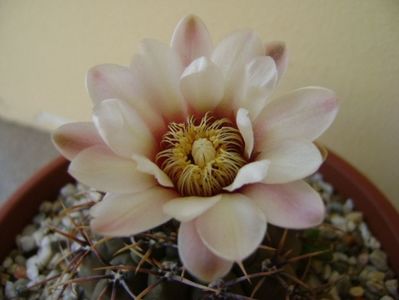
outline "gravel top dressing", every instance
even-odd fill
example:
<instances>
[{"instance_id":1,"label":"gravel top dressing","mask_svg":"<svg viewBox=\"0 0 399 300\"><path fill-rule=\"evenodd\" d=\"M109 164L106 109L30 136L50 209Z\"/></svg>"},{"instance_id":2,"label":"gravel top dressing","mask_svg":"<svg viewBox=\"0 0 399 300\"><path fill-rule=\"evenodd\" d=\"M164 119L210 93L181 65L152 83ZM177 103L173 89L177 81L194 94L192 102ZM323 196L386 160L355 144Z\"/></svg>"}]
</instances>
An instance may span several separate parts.
<instances>
[{"instance_id":1,"label":"gravel top dressing","mask_svg":"<svg viewBox=\"0 0 399 300\"><path fill-rule=\"evenodd\" d=\"M102 199L102 194L89 189L80 184L68 184L60 192L59 198L54 202L44 202L33 220L16 239L17 246L0 265L0 299L135 299L166 299L280 299L279 296L262 296L262 285L270 289L266 281L275 281L283 293L282 299L371 299L382 300L399 299L397 278L387 263L387 257L379 242L369 230L361 212L355 210L352 199L347 199L335 193L333 187L322 179L319 173L307 180L322 196L328 211L324 224L310 230L285 232L275 227L274 232L279 232L287 247L290 237L295 243L284 250L284 262L297 261L293 266L276 261L276 249L269 234L265 239L264 247L244 262L244 267L253 278L250 284L237 265L225 279L207 286L196 281L182 270L176 250L176 222L172 221L157 230L153 230L133 238L104 239L91 233L88 227L90 206ZM107 263L99 262L89 242L109 250L101 250L101 255ZM172 287L178 292L164 292L172 286L168 283L179 284ZM137 266L135 270L126 270L119 266ZM288 266L295 276L289 275ZM259 272L270 273L261 277ZM298 240L301 250L297 253ZM260 253L273 252L266 255ZM133 246L140 243L140 247Z\"/></svg>"}]
</instances>

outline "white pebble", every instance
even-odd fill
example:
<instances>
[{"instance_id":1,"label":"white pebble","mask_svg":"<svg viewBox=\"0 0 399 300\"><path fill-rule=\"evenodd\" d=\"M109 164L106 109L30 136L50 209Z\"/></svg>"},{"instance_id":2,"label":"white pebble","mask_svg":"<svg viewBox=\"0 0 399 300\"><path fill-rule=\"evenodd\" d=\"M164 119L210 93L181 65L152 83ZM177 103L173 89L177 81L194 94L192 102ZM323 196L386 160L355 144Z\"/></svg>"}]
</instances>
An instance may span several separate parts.
<instances>
[{"instance_id":1,"label":"white pebble","mask_svg":"<svg viewBox=\"0 0 399 300\"><path fill-rule=\"evenodd\" d=\"M374 249L379 249L381 248L381 244L380 243L375 237L371 236L369 240L366 243L367 247L369 247L371 249L376 250Z\"/></svg>"},{"instance_id":2,"label":"white pebble","mask_svg":"<svg viewBox=\"0 0 399 300\"><path fill-rule=\"evenodd\" d=\"M360 223L359 227L360 233L362 237L364 242L366 242L370 239L371 235L367 225L363 222L361 223Z\"/></svg>"},{"instance_id":3,"label":"white pebble","mask_svg":"<svg viewBox=\"0 0 399 300\"><path fill-rule=\"evenodd\" d=\"M33 281L37 280L39 275L39 270L37 264L37 260L36 262L37 257L35 256L33 256L27 260L26 265L26 273L28 278Z\"/></svg>"},{"instance_id":4,"label":"white pebble","mask_svg":"<svg viewBox=\"0 0 399 300\"><path fill-rule=\"evenodd\" d=\"M17 244L19 247L24 253L29 252L37 247L37 245L33 236L29 235L25 235L27 236L18 236L17 239Z\"/></svg>"},{"instance_id":5,"label":"white pebble","mask_svg":"<svg viewBox=\"0 0 399 300\"><path fill-rule=\"evenodd\" d=\"M5 293L6 299L12 299L17 298L17 293L13 282L7 281L5 285Z\"/></svg>"},{"instance_id":6,"label":"white pebble","mask_svg":"<svg viewBox=\"0 0 399 300\"><path fill-rule=\"evenodd\" d=\"M65 197L66 197L73 194L77 192L77 187L76 189L75 185L71 184L68 184L66 185L61 189L60 194Z\"/></svg>"},{"instance_id":7,"label":"white pebble","mask_svg":"<svg viewBox=\"0 0 399 300\"><path fill-rule=\"evenodd\" d=\"M352 199L350 198L348 198L345 202L343 206L343 209L345 213L349 213L349 212L353 211L354 207L354 204Z\"/></svg>"},{"instance_id":8,"label":"white pebble","mask_svg":"<svg viewBox=\"0 0 399 300\"><path fill-rule=\"evenodd\" d=\"M3 262L2 266L7 269L8 268L13 264L13 261L11 257L7 257Z\"/></svg>"}]
</instances>

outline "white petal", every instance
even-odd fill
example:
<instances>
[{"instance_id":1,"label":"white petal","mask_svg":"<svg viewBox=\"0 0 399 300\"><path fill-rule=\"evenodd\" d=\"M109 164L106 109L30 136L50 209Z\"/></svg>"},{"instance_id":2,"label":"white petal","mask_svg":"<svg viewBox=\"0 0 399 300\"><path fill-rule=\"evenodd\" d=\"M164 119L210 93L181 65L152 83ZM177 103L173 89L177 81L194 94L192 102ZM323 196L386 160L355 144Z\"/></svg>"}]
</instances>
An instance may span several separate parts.
<instances>
[{"instance_id":1,"label":"white petal","mask_svg":"<svg viewBox=\"0 0 399 300\"><path fill-rule=\"evenodd\" d=\"M302 140L286 140L273 144L267 144L257 158L258 159L266 159L270 161L270 164L267 175L264 181L266 183L285 183L301 179L315 172L320 166L323 161L321 154L317 147L311 142Z\"/></svg>"},{"instance_id":2,"label":"white petal","mask_svg":"<svg viewBox=\"0 0 399 300\"><path fill-rule=\"evenodd\" d=\"M137 93L135 89L135 85L134 79L129 69L129 68L113 64L104 64L93 67L89 70L86 76L86 85L89 93L95 105L105 99L114 98L122 99L128 101L137 97Z\"/></svg>"},{"instance_id":3,"label":"white petal","mask_svg":"<svg viewBox=\"0 0 399 300\"><path fill-rule=\"evenodd\" d=\"M132 155L132 159L137 163L137 170L144 173L149 174L155 177L159 184L165 187L174 187L173 183L170 179L167 174L162 171L156 164L146 157L138 155Z\"/></svg>"},{"instance_id":4,"label":"white petal","mask_svg":"<svg viewBox=\"0 0 399 300\"><path fill-rule=\"evenodd\" d=\"M207 58L201 57L192 62L185 70L182 75L180 81L180 86L183 94L186 100L189 104L195 110L202 113L205 113L214 109L223 97L224 91L224 82L223 75L217 66Z\"/></svg>"},{"instance_id":5,"label":"white petal","mask_svg":"<svg viewBox=\"0 0 399 300\"><path fill-rule=\"evenodd\" d=\"M319 225L323 220L325 212L324 204L320 197L319 193L313 190L308 184L303 181L298 181L285 184L275 184L271 185L259 184L248 186L243 189L243 193L252 199L260 208L264 213L269 223L278 226L286 228L299 229L307 228Z\"/></svg>"},{"instance_id":6,"label":"white petal","mask_svg":"<svg viewBox=\"0 0 399 300\"><path fill-rule=\"evenodd\" d=\"M338 110L335 93L328 89L317 87L306 87L294 91L279 98L267 105L257 118L255 122L255 126L254 130L257 149L263 147L263 143L292 138L306 139L312 141L319 137L331 124L335 118Z\"/></svg>"},{"instance_id":7,"label":"white petal","mask_svg":"<svg viewBox=\"0 0 399 300\"><path fill-rule=\"evenodd\" d=\"M98 190L107 192L130 193L141 191L157 184L153 177L137 171L136 163L130 159L121 158L115 155L104 146L93 146L79 153L72 161L68 170L71 175L83 183Z\"/></svg>"},{"instance_id":8,"label":"white petal","mask_svg":"<svg viewBox=\"0 0 399 300\"><path fill-rule=\"evenodd\" d=\"M278 73L278 79L282 79L281 78L284 74L288 66L288 56L285 43L284 42L274 41L275 42L270 42L266 44L265 49L266 47L266 54L267 56L271 56L274 60L276 64Z\"/></svg>"},{"instance_id":9,"label":"white petal","mask_svg":"<svg viewBox=\"0 0 399 300\"><path fill-rule=\"evenodd\" d=\"M199 217L195 221L198 233L205 245L216 255L227 260L234 261L240 261L244 259L254 252L262 241L266 230L266 219L264 215L257 206L253 204L247 196L240 194L223 194L221 200L214 206Z\"/></svg>"},{"instance_id":10,"label":"white petal","mask_svg":"<svg viewBox=\"0 0 399 300\"><path fill-rule=\"evenodd\" d=\"M180 258L185 268L195 277L206 282L211 282L224 276L229 272L233 264L232 262L223 259L216 256L211 252L208 249L203 243L199 237L193 222L185 222L180 225L178 236L178 246Z\"/></svg>"},{"instance_id":11,"label":"white petal","mask_svg":"<svg viewBox=\"0 0 399 300\"><path fill-rule=\"evenodd\" d=\"M163 212L162 207L168 200L176 197L176 193L171 190L165 189L161 187L155 187L142 192L133 194L107 194L102 201L95 205L91 210L91 214L94 218L91 222L91 228L98 233L107 236L129 236L151 229L164 223L171 218Z\"/></svg>"},{"instance_id":12,"label":"white petal","mask_svg":"<svg viewBox=\"0 0 399 300\"><path fill-rule=\"evenodd\" d=\"M190 221L197 217L209 209L214 205L221 199L221 195L215 195L217 196L209 197L192 196L188 197L180 197L167 202L163 208L164 212L169 215L182 222Z\"/></svg>"},{"instance_id":13,"label":"white petal","mask_svg":"<svg viewBox=\"0 0 399 300\"><path fill-rule=\"evenodd\" d=\"M162 116L168 120L175 120L177 116L185 117L187 112L185 103L179 87L179 78L183 71L183 67L179 57L176 52L163 43L153 40L145 40L141 43L140 53L134 57L131 65L131 69L137 86L140 90L140 94L144 99L150 103L153 108L159 112Z\"/></svg>"},{"instance_id":14,"label":"white petal","mask_svg":"<svg viewBox=\"0 0 399 300\"><path fill-rule=\"evenodd\" d=\"M269 166L271 161L265 160L260 160L258 161L252 162L243 166L238 172L234 180L230 185L223 188L223 189L231 192L238 189L247 184L262 182L266 178L268 171Z\"/></svg>"},{"instance_id":15,"label":"white petal","mask_svg":"<svg viewBox=\"0 0 399 300\"><path fill-rule=\"evenodd\" d=\"M113 151L119 155L129 158L133 153L147 156L151 156L155 150L155 141L150 130L138 113L129 105L117 99L107 99L95 106L93 110L93 119L96 126L102 137Z\"/></svg>"},{"instance_id":16,"label":"white petal","mask_svg":"<svg viewBox=\"0 0 399 300\"><path fill-rule=\"evenodd\" d=\"M179 22L174 31L171 41L171 46L178 54L184 66L188 65L195 59L202 56L210 56L213 47L211 39L208 31L205 25L199 17L192 15L190 15L185 17Z\"/></svg>"},{"instance_id":17,"label":"white petal","mask_svg":"<svg viewBox=\"0 0 399 300\"><path fill-rule=\"evenodd\" d=\"M243 75L245 65L255 57L264 55L264 49L260 37L255 33L251 31L239 31L228 36L219 43L214 50L211 57L215 64L219 66L225 77L226 83L225 98L224 96L223 106L233 99Z\"/></svg>"},{"instance_id":18,"label":"white petal","mask_svg":"<svg viewBox=\"0 0 399 300\"><path fill-rule=\"evenodd\" d=\"M144 97L141 93L140 83L135 78L129 68L122 66L111 64L104 64L93 67L89 70L86 77L86 86L95 105L106 99L120 99L127 102L136 109L146 122L149 127L155 129L164 128L164 124L159 115L143 98Z\"/></svg>"},{"instance_id":19,"label":"white petal","mask_svg":"<svg viewBox=\"0 0 399 300\"><path fill-rule=\"evenodd\" d=\"M238 106L246 108L248 110L252 120L254 120L262 110L268 102L269 98L273 91L277 83L277 71L275 63L271 57L265 56L257 57L247 64L245 68L245 76L242 82L243 87L237 100Z\"/></svg>"},{"instance_id":20,"label":"white petal","mask_svg":"<svg viewBox=\"0 0 399 300\"><path fill-rule=\"evenodd\" d=\"M52 139L53 143L59 152L68 159L71 160L81 151L85 149L94 145L105 145L102 139L98 133L93 123L89 122L77 122L75 123L68 123L58 128L54 131L52 135Z\"/></svg>"},{"instance_id":21,"label":"white petal","mask_svg":"<svg viewBox=\"0 0 399 300\"><path fill-rule=\"evenodd\" d=\"M249 117L248 112L246 109L240 108L237 112L236 120L237 126L240 132L240 133L244 140L245 146L245 153L247 158L250 158L254 147L254 135L252 125L252 123Z\"/></svg>"}]
</instances>

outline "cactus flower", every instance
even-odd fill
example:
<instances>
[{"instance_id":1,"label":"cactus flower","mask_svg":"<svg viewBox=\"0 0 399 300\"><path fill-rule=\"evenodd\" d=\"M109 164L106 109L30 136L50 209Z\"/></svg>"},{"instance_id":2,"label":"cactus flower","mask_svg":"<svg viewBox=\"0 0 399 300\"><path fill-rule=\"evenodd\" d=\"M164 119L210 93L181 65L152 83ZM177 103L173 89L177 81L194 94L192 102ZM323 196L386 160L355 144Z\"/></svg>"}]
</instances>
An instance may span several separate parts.
<instances>
[{"instance_id":1,"label":"cactus flower","mask_svg":"<svg viewBox=\"0 0 399 300\"><path fill-rule=\"evenodd\" d=\"M53 134L54 143L63 155L71 161L69 172L79 181L105 193L104 199L91 208L91 226L94 231L106 236L130 236L158 226L173 218L181 222L178 234L179 255L186 269L197 278L208 282L224 276L235 262L240 262L256 250L264 238L268 223L285 228L301 229L318 225L323 219L325 208L319 195L302 179L316 171L322 163L322 155L313 142L330 126L337 113L336 97L332 91L321 87L307 87L298 89L270 101L271 96L287 66L287 56L284 44L277 42L264 44L254 31L238 31L227 36L214 47L205 25L196 16L189 16L179 21L169 45L153 40L144 40L129 67L105 64L94 67L87 73L87 87L94 104L93 121L65 124Z\"/></svg>"}]
</instances>

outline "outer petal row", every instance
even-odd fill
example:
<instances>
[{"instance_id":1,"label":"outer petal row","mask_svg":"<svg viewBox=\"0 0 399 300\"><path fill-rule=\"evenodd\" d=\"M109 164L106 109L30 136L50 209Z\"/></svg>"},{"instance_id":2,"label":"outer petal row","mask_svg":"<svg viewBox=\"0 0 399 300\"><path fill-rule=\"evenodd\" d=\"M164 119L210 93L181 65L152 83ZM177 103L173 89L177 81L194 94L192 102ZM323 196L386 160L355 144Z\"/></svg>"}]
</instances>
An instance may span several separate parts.
<instances>
[{"instance_id":1,"label":"outer petal row","mask_svg":"<svg viewBox=\"0 0 399 300\"><path fill-rule=\"evenodd\" d=\"M335 93L333 91L319 87L307 87L298 89L279 98L268 104L255 121L255 144L258 151L264 148L266 142L270 143L287 139L303 139L312 141L319 137L331 124L335 117L338 110Z\"/></svg>"},{"instance_id":2,"label":"outer petal row","mask_svg":"<svg viewBox=\"0 0 399 300\"><path fill-rule=\"evenodd\" d=\"M150 130L139 114L130 106L125 102L115 99L107 99L96 105L93 111L93 119L96 126L103 139L112 150L117 154L128 158L134 154L139 154L151 157L155 150L155 140Z\"/></svg>"},{"instance_id":3,"label":"outer petal row","mask_svg":"<svg viewBox=\"0 0 399 300\"><path fill-rule=\"evenodd\" d=\"M316 191L303 181L297 181L286 184L278 184L274 185L262 184L255 184L244 187L242 192L251 199L255 203L256 203L266 216L268 222L274 225L286 228L299 229L307 228L319 225L323 220L325 212L325 208L322 200Z\"/></svg>"},{"instance_id":4,"label":"outer petal row","mask_svg":"<svg viewBox=\"0 0 399 300\"><path fill-rule=\"evenodd\" d=\"M176 197L177 195L174 191L158 187L153 187L142 192L133 194L107 194L102 201L94 206L91 210L91 214L94 218L91 222L91 227L94 231L106 236L130 236L150 229L162 224L171 219L171 217L163 213L162 207L167 201Z\"/></svg>"},{"instance_id":5,"label":"outer petal row","mask_svg":"<svg viewBox=\"0 0 399 300\"><path fill-rule=\"evenodd\" d=\"M102 139L97 132L95 127L92 123L88 122L77 122L75 123L70 123L63 125L55 130L52 136L53 143L60 153L65 157L71 161L78 153L87 148L96 145L105 145Z\"/></svg>"},{"instance_id":6,"label":"outer petal row","mask_svg":"<svg viewBox=\"0 0 399 300\"><path fill-rule=\"evenodd\" d=\"M194 222L186 222L180 224L178 235L178 244L179 254L185 268L196 277L206 282L210 282L226 275L230 270L233 264L233 262L225 260L213 254L204 244L198 234Z\"/></svg>"},{"instance_id":7,"label":"outer petal row","mask_svg":"<svg viewBox=\"0 0 399 300\"><path fill-rule=\"evenodd\" d=\"M215 254L220 257L230 261L240 261L244 259L254 252L263 239L266 229L266 220L265 216L259 208L250 201L252 200L242 194L222 194L222 199L199 217L195 221L198 233L203 243Z\"/></svg>"},{"instance_id":8,"label":"outer petal row","mask_svg":"<svg viewBox=\"0 0 399 300\"><path fill-rule=\"evenodd\" d=\"M80 152L72 161L69 167L69 173L77 179L87 185L104 192L127 193L139 192L157 184L154 177L137 171L137 164L132 160L119 157L115 155L105 146L93 146Z\"/></svg>"}]
</instances>

